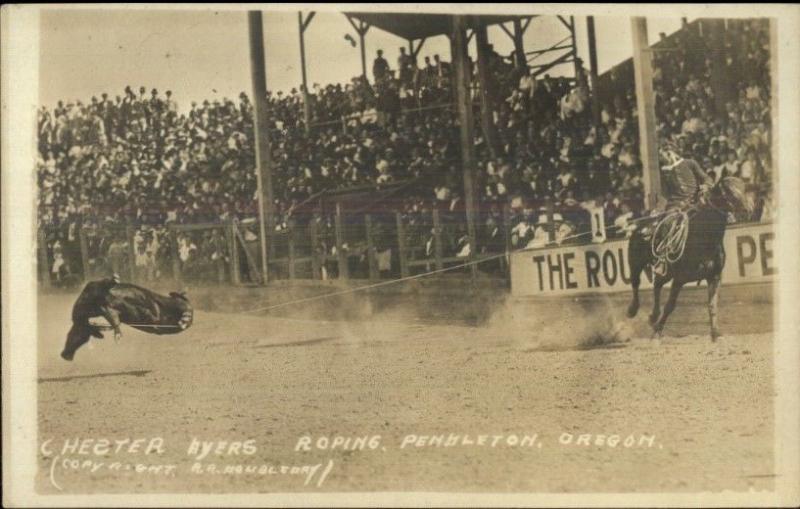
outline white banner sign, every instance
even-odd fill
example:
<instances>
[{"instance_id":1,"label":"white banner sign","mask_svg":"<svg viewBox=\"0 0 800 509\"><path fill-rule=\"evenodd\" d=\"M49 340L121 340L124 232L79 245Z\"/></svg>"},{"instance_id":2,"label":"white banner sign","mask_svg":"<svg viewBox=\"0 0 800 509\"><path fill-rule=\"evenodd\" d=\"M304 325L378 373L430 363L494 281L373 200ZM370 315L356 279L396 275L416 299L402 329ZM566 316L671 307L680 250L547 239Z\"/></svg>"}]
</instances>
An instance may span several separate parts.
<instances>
[{"instance_id":1,"label":"white banner sign","mask_svg":"<svg viewBox=\"0 0 800 509\"><path fill-rule=\"evenodd\" d=\"M518 251L512 254L510 263L511 273L512 296L550 296L586 293L601 293L629 290L630 278L627 256L628 240L619 240L599 244ZM722 277L723 284L732 284L771 281L775 273L773 246L774 233L772 224L761 224L729 227L724 238L726 262ZM652 283L646 270L642 278L642 288L651 288Z\"/></svg>"}]
</instances>

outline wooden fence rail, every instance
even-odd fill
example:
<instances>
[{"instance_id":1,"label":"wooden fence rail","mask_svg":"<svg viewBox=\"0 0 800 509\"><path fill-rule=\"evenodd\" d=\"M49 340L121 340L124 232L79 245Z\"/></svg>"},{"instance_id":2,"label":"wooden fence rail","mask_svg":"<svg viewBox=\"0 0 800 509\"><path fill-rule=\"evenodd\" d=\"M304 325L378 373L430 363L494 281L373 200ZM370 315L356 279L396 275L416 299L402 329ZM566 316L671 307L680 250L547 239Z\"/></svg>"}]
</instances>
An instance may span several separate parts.
<instances>
[{"instance_id":1,"label":"wooden fence rail","mask_svg":"<svg viewBox=\"0 0 800 509\"><path fill-rule=\"evenodd\" d=\"M346 216L341 206L337 206L333 221L324 230L320 230L320 219L315 217L299 227L296 220L287 221L287 231L271 235L274 248L277 243L283 243L285 256L270 259L268 265L270 272L268 279L313 279L331 278L331 270L335 269L337 279L345 280L357 277L376 280L392 276L386 273L387 253L389 249L391 271L394 277L405 278L418 273L421 267L426 271L438 270L487 257L473 252L468 258L446 255L443 234L445 230L440 212L434 209L425 225L432 225L430 236L423 226L424 237L432 241L432 249L409 244L408 220L400 213L395 213L393 224L385 224L369 214ZM182 283L190 276L181 257L181 239L183 235L195 235L201 232L210 232L208 238L216 257L208 266L207 280L223 285L262 284L264 277L260 270L260 254L250 246L256 241L248 241L242 231L245 227L258 229L258 223L229 222L184 225L172 224L166 226L166 235L161 238L161 242L167 242L173 280ZM38 235L39 246L38 255L40 278L44 289L51 285L51 263L46 233L43 228ZM84 280L102 275L91 273L93 266L90 259L89 236L82 229L79 233L79 249ZM127 242L127 257L132 273L132 278L136 280L136 227L128 224L120 227ZM509 210L505 209L502 214L504 229L504 242L506 254L511 250ZM378 236L378 231L394 226L391 237ZM508 273L507 261L503 258L499 263L506 277ZM352 272L354 258L361 264L357 274ZM250 280L244 280L245 268Z\"/></svg>"}]
</instances>

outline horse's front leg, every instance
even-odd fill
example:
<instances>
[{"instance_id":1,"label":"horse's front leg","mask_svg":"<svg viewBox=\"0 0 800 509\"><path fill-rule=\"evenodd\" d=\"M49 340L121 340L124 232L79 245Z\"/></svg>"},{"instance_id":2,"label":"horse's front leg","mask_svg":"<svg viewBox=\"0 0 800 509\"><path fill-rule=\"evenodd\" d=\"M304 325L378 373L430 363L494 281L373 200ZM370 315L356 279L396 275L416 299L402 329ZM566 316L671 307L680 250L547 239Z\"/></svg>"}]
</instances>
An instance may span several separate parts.
<instances>
[{"instance_id":1,"label":"horse's front leg","mask_svg":"<svg viewBox=\"0 0 800 509\"><path fill-rule=\"evenodd\" d=\"M639 299L639 295L640 277L641 269L639 268L633 270L631 274L632 296L632 300L628 308L627 312L627 316L631 318L635 317L638 311L640 304Z\"/></svg>"},{"instance_id":2,"label":"horse's front leg","mask_svg":"<svg viewBox=\"0 0 800 509\"><path fill-rule=\"evenodd\" d=\"M666 281L663 277L655 275L653 291L653 308L649 317L649 323L654 326L657 322L659 318L661 312L660 305L660 297L662 288Z\"/></svg>"},{"instance_id":3,"label":"horse's front leg","mask_svg":"<svg viewBox=\"0 0 800 509\"><path fill-rule=\"evenodd\" d=\"M722 335L718 327L718 309L719 291L721 279L719 275L708 280L708 309L710 322L712 342L718 340Z\"/></svg>"},{"instance_id":4,"label":"horse's front leg","mask_svg":"<svg viewBox=\"0 0 800 509\"><path fill-rule=\"evenodd\" d=\"M635 317L638 312L640 305L639 289L641 281L641 274L647 263L647 254L649 247L641 238L638 233L634 233L634 235L629 242L628 253L628 261L630 272L632 295L632 299L627 310L627 316L631 318Z\"/></svg>"},{"instance_id":5,"label":"horse's front leg","mask_svg":"<svg viewBox=\"0 0 800 509\"><path fill-rule=\"evenodd\" d=\"M663 330L666 321L672 312L674 311L678 296L682 288L683 284L673 280L668 298L661 315L657 322L653 326L654 334L660 336Z\"/></svg>"}]
</instances>

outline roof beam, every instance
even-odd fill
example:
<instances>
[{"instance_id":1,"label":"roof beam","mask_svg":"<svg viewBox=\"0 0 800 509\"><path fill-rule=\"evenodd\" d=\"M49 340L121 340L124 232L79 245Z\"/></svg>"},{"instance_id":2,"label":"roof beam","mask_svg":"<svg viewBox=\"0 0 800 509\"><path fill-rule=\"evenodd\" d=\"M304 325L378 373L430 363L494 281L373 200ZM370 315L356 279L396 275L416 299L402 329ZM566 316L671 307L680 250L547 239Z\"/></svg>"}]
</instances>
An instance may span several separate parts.
<instances>
[{"instance_id":1,"label":"roof beam","mask_svg":"<svg viewBox=\"0 0 800 509\"><path fill-rule=\"evenodd\" d=\"M575 52L570 51L559 57L549 63L538 66L532 66L539 69L534 73L534 77L538 76L546 72L552 68L558 65L574 61Z\"/></svg>"},{"instance_id":2,"label":"roof beam","mask_svg":"<svg viewBox=\"0 0 800 509\"><path fill-rule=\"evenodd\" d=\"M526 32L530 24L535 17L538 17L536 16L529 16L525 21L522 26L522 30L523 34Z\"/></svg>"},{"instance_id":3,"label":"roof beam","mask_svg":"<svg viewBox=\"0 0 800 509\"><path fill-rule=\"evenodd\" d=\"M533 18L538 16L530 16L525 18L524 22L520 21L521 23L521 32L524 36ZM514 35L505 25L505 23L498 23L498 26L514 41Z\"/></svg>"},{"instance_id":4,"label":"roof beam","mask_svg":"<svg viewBox=\"0 0 800 509\"><path fill-rule=\"evenodd\" d=\"M363 37L369 29L371 25L370 25L362 20L358 19L358 24L354 21L350 14L345 14L345 15L352 26L356 31L359 35Z\"/></svg>"},{"instance_id":5,"label":"roof beam","mask_svg":"<svg viewBox=\"0 0 800 509\"><path fill-rule=\"evenodd\" d=\"M553 51L556 51L564 49L568 49L572 48L572 44L565 44L567 45L555 46L547 49L541 50L537 50L526 52L527 55L538 55Z\"/></svg>"},{"instance_id":6,"label":"roof beam","mask_svg":"<svg viewBox=\"0 0 800 509\"><path fill-rule=\"evenodd\" d=\"M300 28L302 32L305 32L315 15L315 11L311 11L305 19L303 19L302 11L299 11L300 17L300 21L301 23Z\"/></svg>"},{"instance_id":7,"label":"roof beam","mask_svg":"<svg viewBox=\"0 0 800 509\"><path fill-rule=\"evenodd\" d=\"M414 45L414 41L413 40L409 40L411 52L414 59L416 59L421 49L421 48L427 39L428 38L423 38L418 41L418 42L415 49Z\"/></svg>"},{"instance_id":8,"label":"roof beam","mask_svg":"<svg viewBox=\"0 0 800 509\"><path fill-rule=\"evenodd\" d=\"M514 37L514 36L511 31L510 31L506 28L504 24L499 24L499 26L513 41Z\"/></svg>"}]
</instances>

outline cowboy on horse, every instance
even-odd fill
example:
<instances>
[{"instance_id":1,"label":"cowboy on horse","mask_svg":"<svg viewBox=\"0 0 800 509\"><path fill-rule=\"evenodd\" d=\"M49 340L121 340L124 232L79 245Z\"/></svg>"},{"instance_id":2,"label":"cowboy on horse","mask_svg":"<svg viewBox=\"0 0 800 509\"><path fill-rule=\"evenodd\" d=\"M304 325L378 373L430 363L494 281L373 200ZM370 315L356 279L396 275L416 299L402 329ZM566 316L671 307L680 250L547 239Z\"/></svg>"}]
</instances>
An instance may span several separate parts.
<instances>
[{"instance_id":1,"label":"cowboy on horse","mask_svg":"<svg viewBox=\"0 0 800 509\"><path fill-rule=\"evenodd\" d=\"M661 157L666 164L662 169L667 199L666 211L656 214L634 231L629 241L628 256L633 294L628 311L628 317L635 317L639 308L639 290L641 272L648 266L653 267L653 309L649 318L655 334L660 334L667 319L674 309L682 286L686 283L705 280L708 285L708 308L711 325L711 335L714 340L721 336L717 322L718 291L725 262L723 239L730 215L747 217L752 211L752 205L745 195L744 183L736 177L724 177L714 185L695 161L681 157L673 146L668 145L662 148ZM671 281L670 294L662 312L660 305L660 293L663 286Z\"/></svg>"},{"instance_id":2,"label":"cowboy on horse","mask_svg":"<svg viewBox=\"0 0 800 509\"><path fill-rule=\"evenodd\" d=\"M682 250L682 246L676 245L678 241L673 241L670 247L670 239L685 239L683 230L688 226L686 212L694 206L705 204L706 200L706 195L713 183L713 179L705 173L699 164L692 159L682 157L678 148L673 143L667 143L659 152L659 158L661 166L661 177L663 191L667 200L666 209L664 216L655 228L653 242L654 255L656 259L653 269L656 274L665 275L670 261L669 250ZM662 238L657 238L657 234L662 234Z\"/></svg>"}]
</instances>

